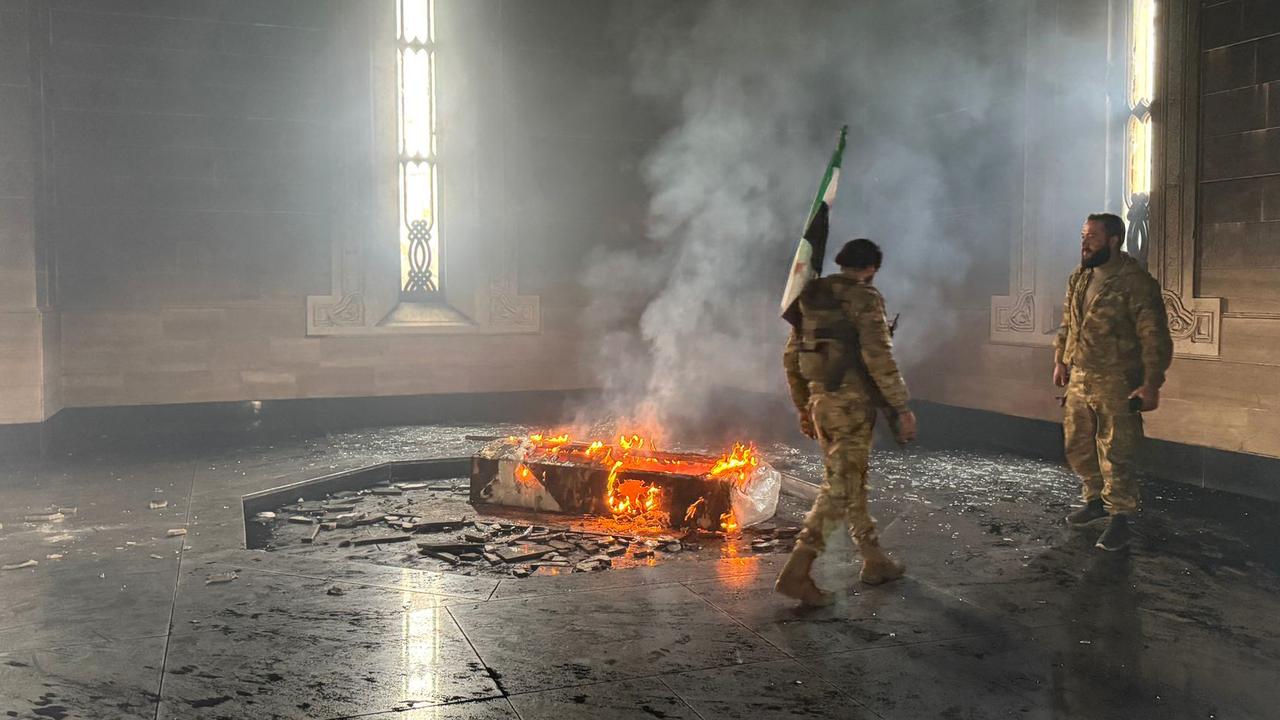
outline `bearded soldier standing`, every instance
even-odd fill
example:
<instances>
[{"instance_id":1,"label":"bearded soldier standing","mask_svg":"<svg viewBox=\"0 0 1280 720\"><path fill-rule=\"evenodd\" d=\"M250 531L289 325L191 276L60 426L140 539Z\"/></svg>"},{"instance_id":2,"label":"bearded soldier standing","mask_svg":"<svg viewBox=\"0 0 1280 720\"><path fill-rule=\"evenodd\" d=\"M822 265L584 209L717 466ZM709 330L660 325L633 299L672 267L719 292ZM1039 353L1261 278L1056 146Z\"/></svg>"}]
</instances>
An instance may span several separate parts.
<instances>
[{"instance_id":1,"label":"bearded soldier standing","mask_svg":"<svg viewBox=\"0 0 1280 720\"><path fill-rule=\"evenodd\" d=\"M1081 233L1081 266L1070 277L1064 303L1062 326L1055 343L1054 383L1066 387L1064 428L1066 460L1082 481L1083 508L1068 516L1067 523L1078 528L1109 518L1108 526L1095 545L1102 550L1116 551L1128 546L1131 534L1130 525L1140 503L1134 465L1144 429L1140 412L1155 410L1159 404L1159 392L1172 359L1172 342L1159 284L1136 260L1122 251L1126 231L1123 221L1114 214L1090 214Z\"/></svg>"},{"instance_id":2,"label":"bearded soldier standing","mask_svg":"<svg viewBox=\"0 0 1280 720\"><path fill-rule=\"evenodd\" d=\"M890 408L899 442L915 439L916 418L908 407L908 391L892 356L890 335L881 294L870 284L882 262L881 249L868 239L847 242L835 259L842 272L810 281L799 297L800 323L784 350L784 365L793 402L799 412L802 432L819 441L824 454L825 480L799 534L795 548L777 580L775 590L813 607L832 603L832 594L818 588L810 576L811 565L824 548L826 536L844 520L864 559L861 581L875 585L903 576L904 564L888 557L879 544L875 522L868 512L866 479L874 422L879 408Z\"/></svg>"}]
</instances>

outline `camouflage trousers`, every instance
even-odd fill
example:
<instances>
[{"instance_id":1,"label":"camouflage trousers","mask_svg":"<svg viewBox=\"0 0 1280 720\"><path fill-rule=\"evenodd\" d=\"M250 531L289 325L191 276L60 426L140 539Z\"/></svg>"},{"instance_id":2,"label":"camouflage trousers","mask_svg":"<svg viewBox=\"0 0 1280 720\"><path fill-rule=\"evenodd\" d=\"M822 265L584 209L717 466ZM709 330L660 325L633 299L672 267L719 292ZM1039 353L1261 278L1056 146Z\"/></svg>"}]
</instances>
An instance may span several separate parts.
<instances>
[{"instance_id":1,"label":"camouflage trousers","mask_svg":"<svg viewBox=\"0 0 1280 720\"><path fill-rule=\"evenodd\" d=\"M1139 494L1135 473L1137 455L1143 436L1143 423L1141 414L1130 410L1128 396L1133 389L1123 376L1090 373L1073 369L1066 393L1064 424L1065 454L1069 465L1082 482L1082 498L1086 503L1101 498L1109 514L1132 514L1138 510Z\"/></svg>"},{"instance_id":2,"label":"camouflage trousers","mask_svg":"<svg viewBox=\"0 0 1280 720\"><path fill-rule=\"evenodd\" d=\"M797 547L809 547L820 554L824 549L826 537L843 522L847 524L850 536L861 547L878 539L875 522L869 513L867 494L867 474L876 410L861 394L853 395L837 391L812 395L810 410L824 457L825 477L817 498L803 522L803 528L797 539Z\"/></svg>"}]
</instances>

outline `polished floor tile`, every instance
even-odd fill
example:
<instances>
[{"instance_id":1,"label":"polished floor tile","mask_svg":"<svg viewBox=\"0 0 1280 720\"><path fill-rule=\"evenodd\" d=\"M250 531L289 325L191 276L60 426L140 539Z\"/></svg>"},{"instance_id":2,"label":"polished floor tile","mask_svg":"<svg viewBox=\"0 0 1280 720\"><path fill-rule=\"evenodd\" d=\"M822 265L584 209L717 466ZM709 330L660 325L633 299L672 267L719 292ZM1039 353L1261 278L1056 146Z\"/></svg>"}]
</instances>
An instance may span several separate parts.
<instances>
[{"instance_id":1,"label":"polished floor tile","mask_svg":"<svg viewBox=\"0 0 1280 720\"><path fill-rule=\"evenodd\" d=\"M839 720L868 720L877 717L848 694L817 676L809 669L794 661L785 660L677 674L662 679L671 688L703 718L754 720L758 718L809 718Z\"/></svg>"},{"instance_id":2,"label":"polished floor tile","mask_svg":"<svg viewBox=\"0 0 1280 720\"><path fill-rule=\"evenodd\" d=\"M405 606L383 612L352 611L349 623L327 616L317 620L304 612L294 620L283 617L251 627L224 623L207 631L176 633L170 638L160 718L277 717L335 717L392 710L403 704L430 705L500 697L497 685L447 611L430 603L416 604L412 593ZM251 620L256 611L246 607L244 612Z\"/></svg>"},{"instance_id":3,"label":"polished floor tile","mask_svg":"<svg viewBox=\"0 0 1280 720\"><path fill-rule=\"evenodd\" d=\"M702 720L700 716L660 678L646 678L636 680L590 684L555 690L514 695L510 701L523 720L594 720L598 718L607 718L619 720L651 720L656 717L671 720Z\"/></svg>"},{"instance_id":4,"label":"polished floor tile","mask_svg":"<svg viewBox=\"0 0 1280 720\"><path fill-rule=\"evenodd\" d=\"M806 611L771 591L785 554L679 556L629 569L501 579L396 564L401 558L333 547L244 550L241 494L382 459L420 457L432 442L468 453L476 444L454 442L466 428L368 430L209 451L121 452L0 466L0 565L38 559L36 568L0 572L0 718L376 718L380 720L591 718L989 718L1266 718L1280 705L1279 567L1274 561L1274 528L1254 501L1165 486L1149 503L1132 553L1114 557L1094 551L1091 535L1061 526L1073 495L1068 476L1055 465L1009 457L909 450L877 455L875 506L887 549L908 561L908 577L875 589L857 582L858 557L845 537L836 534L816 568L817 581L838 594L834 607ZM24 523L24 514L58 506L77 508L59 523ZM786 452L799 468L815 466L811 450ZM787 498L780 513L794 522L806 508ZM185 538L164 537L175 526L189 530ZM170 503L152 511L151 498Z\"/></svg>"},{"instance_id":5,"label":"polished floor tile","mask_svg":"<svg viewBox=\"0 0 1280 720\"><path fill-rule=\"evenodd\" d=\"M997 633L1006 629L999 616L914 577L909 577L877 587L857 584L856 574L847 578L847 588L836 589L836 603L826 608L803 608L795 601L772 592L772 581L748 587L732 587L718 580L685 584L693 591L780 649L794 657Z\"/></svg>"},{"instance_id":6,"label":"polished floor tile","mask_svg":"<svg viewBox=\"0 0 1280 720\"><path fill-rule=\"evenodd\" d=\"M1054 672L1051 658L1046 656L1032 640L1005 636L888 647L801 659L807 668L851 696L881 717L908 720L924 718L1050 718L1054 715L1030 696L1050 682Z\"/></svg>"},{"instance_id":7,"label":"polished floor tile","mask_svg":"<svg viewBox=\"0 0 1280 720\"><path fill-rule=\"evenodd\" d=\"M358 720L530 720L530 718L518 715L507 698L494 699L415 707L406 710L358 716Z\"/></svg>"},{"instance_id":8,"label":"polished floor tile","mask_svg":"<svg viewBox=\"0 0 1280 720\"><path fill-rule=\"evenodd\" d=\"M161 663L164 655L165 637L151 638L48 649L0 653L0 717L19 718L35 720L68 719L136 720L154 718L160 683Z\"/></svg>"},{"instance_id":9,"label":"polished floor tile","mask_svg":"<svg viewBox=\"0 0 1280 720\"><path fill-rule=\"evenodd\" d=\"M480 655L500 676L503 690L516 693L780 658L782 653L680 585L638 587L624 592L598 591L573 594L571 603L560 596L501 601L449 608Z\"/></svg>"},{"instance_id":10,"label":"polished floor tile","mask_svg":"<svg viewBox=\"0 0 1280 720\"><path fill-rule=\"evenodd\" d=\"M156 560L135 550L136 560L104 562L47 561L32 570L7 571L0 577L0 651L6 651L162 635L167 632L176 581L176 558L171 556Z\"/></svg>"}]
</instances>

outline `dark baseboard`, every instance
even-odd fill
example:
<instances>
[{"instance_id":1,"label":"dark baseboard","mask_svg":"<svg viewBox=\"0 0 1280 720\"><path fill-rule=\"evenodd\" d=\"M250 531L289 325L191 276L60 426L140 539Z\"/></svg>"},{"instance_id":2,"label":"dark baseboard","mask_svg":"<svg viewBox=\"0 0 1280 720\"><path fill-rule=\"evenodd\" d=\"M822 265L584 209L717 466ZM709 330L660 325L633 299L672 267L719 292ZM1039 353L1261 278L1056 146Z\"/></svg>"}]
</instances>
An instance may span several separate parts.
<instances>
[{"instance_id":1,"label":"dark baseboard","mask_svg":"<svg viewBox=\"0 0 1280 720\"><path fill-rule=\"evenodd\" d=\"M42 450L48 422L40 423L29 423L7 424L0 425L0 458L39 454Z\"/></svg>"},{"instance_id":2,"label":"dark baseboard","mask_svg":"<svg viewBox=\"0 0 1280 720\"><path fill-rule=\"evenodd\" d=\"M248 440L259 442L280 438L316 436L330 432L367 427L402 425L494 423L549 424L561 422L570 408L579 407L599 395L598 390L570 390L373 397L275 400L64 409L43 423L0 426L0 451L27 454L77 452L86 450L173 446L177 447L225 445Z\"/></svg>"},{"instance_id":3,"label":"dark baseboard","mask_svg":"<svg viewBox=\"0 0 1280 720\"><path fill-rule=\"evenodd\" d=\"M1016 417L998 413L920 401L912 403L920 420L922 446L938 448L994 451L1055 460L1063 460L1063 432L1061 424L1042 420ZM1140 471L1149 476L1205 488L1280 502L1280 459L1152 439L1144 443Z\"/></svg>"}]
</instances>

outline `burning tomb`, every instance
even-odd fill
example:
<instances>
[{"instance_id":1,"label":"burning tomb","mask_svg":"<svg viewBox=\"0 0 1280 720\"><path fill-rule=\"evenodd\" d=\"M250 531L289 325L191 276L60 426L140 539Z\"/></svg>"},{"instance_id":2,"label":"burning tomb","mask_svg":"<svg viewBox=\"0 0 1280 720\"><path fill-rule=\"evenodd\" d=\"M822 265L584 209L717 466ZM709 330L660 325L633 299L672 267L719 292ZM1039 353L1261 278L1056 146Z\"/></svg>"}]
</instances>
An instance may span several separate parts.
<instances>
[{"instance_id":1,"label":"burning tomb","mask_svg":"<svg viewBox=\"0 0 1280 720\"><path fill-rule=\"evenodd\" d=\"M601 516L639 527L717 530L728 532L766 520L774 514L781 485L781 475L760 458L754 445L738 444L720 456L695 453L660 451L640 435L621 436L612 442L574 440L568 435L551 436L537 434L495 440L484 447L471 461L471 502L551 512Z\"/></svg>"}]
</instances>

